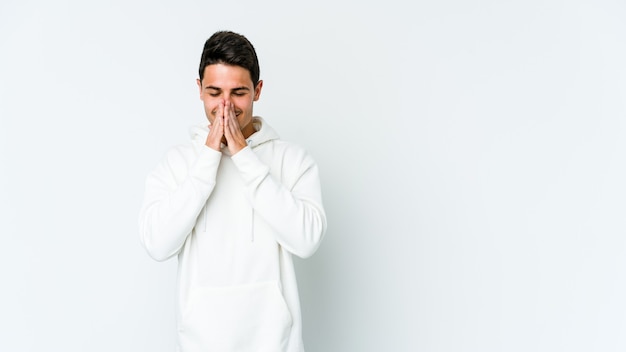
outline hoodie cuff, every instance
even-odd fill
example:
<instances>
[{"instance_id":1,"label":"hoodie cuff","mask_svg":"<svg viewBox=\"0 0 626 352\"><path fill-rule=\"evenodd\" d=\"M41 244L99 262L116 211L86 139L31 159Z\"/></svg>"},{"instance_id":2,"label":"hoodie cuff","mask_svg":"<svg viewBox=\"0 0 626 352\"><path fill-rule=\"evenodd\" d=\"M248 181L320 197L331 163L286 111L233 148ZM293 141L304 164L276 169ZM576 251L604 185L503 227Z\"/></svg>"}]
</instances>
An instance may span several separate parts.
<instances>
[{"instance_id":1,"label":"hoodie cuff","mask_svg":"<svg viewBox=\"0 0 626 352\"><path fill-rule=\"evenodd\" d=\"M242 149L236 154L231 157L232 161L240 172L246 184L255 183L259 183L269 172L269 167L262 162L253 151L251 147L247 146Z\"/></svg>"},{"instance_id":2,"label":"hoodie cuff","mask_svg":"<svg viewBox=\"0 0 626 352\"><path fill-rule=\"evenodd\" d=\"M211 148L206 146L202 146L198 154L197 158L195 162L192 166L190 170L190 175L195 178L207 182L215 182L216 176L222 153Z\"/></svg>"}]
</instances>

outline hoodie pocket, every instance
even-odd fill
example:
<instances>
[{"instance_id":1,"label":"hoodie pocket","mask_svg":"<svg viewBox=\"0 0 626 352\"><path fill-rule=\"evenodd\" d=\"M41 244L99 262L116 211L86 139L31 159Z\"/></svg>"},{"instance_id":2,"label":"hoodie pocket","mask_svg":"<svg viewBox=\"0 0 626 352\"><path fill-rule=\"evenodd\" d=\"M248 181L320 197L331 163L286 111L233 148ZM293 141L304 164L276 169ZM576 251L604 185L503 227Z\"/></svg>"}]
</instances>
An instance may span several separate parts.
<instances>
[{"instance_id":1,"label":"hoodie pocket","mask_svg":"<svg viewBox=\"0 0 626 352\"><path fill-rule=\"evenodd\" d=\"M187 307L183 313L179 334L179 341L181 350L187 352L206 351L264 351L273 352L284 351L288 341L292 323L291 315L276 282L267 282L247 285L219 288L205 288L193 290L190 295Z\"/></svg>"}]
</instances>

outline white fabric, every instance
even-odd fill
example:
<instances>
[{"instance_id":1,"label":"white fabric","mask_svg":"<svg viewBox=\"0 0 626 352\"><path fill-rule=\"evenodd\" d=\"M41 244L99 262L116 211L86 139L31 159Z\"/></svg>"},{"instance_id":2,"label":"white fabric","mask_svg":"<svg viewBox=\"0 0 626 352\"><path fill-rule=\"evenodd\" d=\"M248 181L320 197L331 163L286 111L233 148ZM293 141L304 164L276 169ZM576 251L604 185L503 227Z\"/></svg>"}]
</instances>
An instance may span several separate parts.
<instances>
[{"instance_id":1,"label":"white fabric","mask_svg":"<svg viewBox=\"0 0 626 352\"><path fill-rule=\"evenodd\" d=\"M266 122L257 117L254 123L258 131L248 138L248 146L231 157L225 147L221 153L204 146L209 128L200 126L191 129L192 142L173 147L147 179L144 202L140 214L140 236L143 245L151 257L160 261L178 255L178 352L211 351L227 352L234 351L303 352L301 317L296 279L291 254L306 258L316 251L326 231L326 217L323 207L317 166L309 154L297 145L279 140L278 136Z\"/></svg>"}]
</instances>

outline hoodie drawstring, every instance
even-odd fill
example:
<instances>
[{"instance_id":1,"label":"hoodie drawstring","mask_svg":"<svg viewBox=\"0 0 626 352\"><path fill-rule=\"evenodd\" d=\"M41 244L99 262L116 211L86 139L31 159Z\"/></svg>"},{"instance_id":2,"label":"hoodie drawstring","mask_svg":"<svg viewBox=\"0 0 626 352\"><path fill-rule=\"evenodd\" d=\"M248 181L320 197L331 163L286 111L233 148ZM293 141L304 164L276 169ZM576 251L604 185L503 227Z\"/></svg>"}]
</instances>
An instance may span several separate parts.
<instances>
[{"instance_id":1,"label":"hoodie drawstring","mask_svg":"<svg viewBox=\"0 0 626 352\"><path fill-rule=\"evenodd\" d=\"M204 210L204 233L208 232L207 231L207 224L208 220L207 219L207 207L205 203Z\"/></svg>"}]
</instances>

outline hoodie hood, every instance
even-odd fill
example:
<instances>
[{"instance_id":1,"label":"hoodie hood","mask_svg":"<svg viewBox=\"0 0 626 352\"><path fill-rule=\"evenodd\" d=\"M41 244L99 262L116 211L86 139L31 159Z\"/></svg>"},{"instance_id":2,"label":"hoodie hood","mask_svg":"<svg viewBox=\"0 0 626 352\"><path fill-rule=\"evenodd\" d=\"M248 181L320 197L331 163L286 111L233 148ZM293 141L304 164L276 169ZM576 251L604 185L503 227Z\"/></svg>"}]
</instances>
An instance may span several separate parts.
<instances>
[{"instance_id":1,"label":"hoodie hood","mask_svg":"<svg viewBox=\"0 0 626 352\"><path fill-rule=\"evenodd\" d=\"M280 138L276 131L261 117L254 117L252 122L256 131L256 132L247 138L247 144L252 148L273 140L277 140ZM205 125L195 125L190 128L189 131L192 140L199 143L204 144L209 132L209 126ZM226 147L222 144L222 148Z\"/></svg>"}]
</instances>

